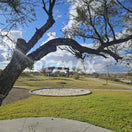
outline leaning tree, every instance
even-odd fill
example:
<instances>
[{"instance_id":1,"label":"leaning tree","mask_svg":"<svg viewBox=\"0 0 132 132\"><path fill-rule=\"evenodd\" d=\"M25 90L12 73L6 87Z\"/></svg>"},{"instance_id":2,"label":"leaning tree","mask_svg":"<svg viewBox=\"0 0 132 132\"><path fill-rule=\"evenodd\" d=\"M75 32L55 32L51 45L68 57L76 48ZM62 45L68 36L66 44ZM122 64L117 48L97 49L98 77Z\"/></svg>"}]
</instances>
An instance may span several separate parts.
<instances>
[{"instance_id":1,"label":"leaning tree","mask_svg":"<svg viewBox=\"0 0 132 132\"><path fill-rule=\"evenodd\" d=\"M117 51L118 47L114 48L114 46L120 45L125 42L132 41L132 36L131 31L132 27L128 24L132 19L131 1L127 1L131 4L124 4L117 0L72 0L75 4L76 15L73 14L72 17L75 23L73 24L71 28L63 28L65 36L64 38L57 38L49 41L44 44L34 51L30 53L29 52L33 46L35 46L45 33L52 27L55 22L53 15L53 9L57 1L58 0L42 0L41 3L43 9L48 17L47 21L40 28L36 28L36 30L33 36L32 35L30 39L27 43L24 39L17 39L16 46L13 50L11 61L1 73L0 76L0 106L2 103L3 99L7 96L9 92L12 88L15 82L19 76L25 68L30 67L37 61L48 54L57 50L57 46L65 45L69 47L65 49L69 51L79 58L84 59L84 54L92 54L100 56L107 58L107 54L111 56L117 61L123 58ZM27 17L29 21L33 18L28 18L25 13L27 9L29 9L29 13L31 12L34 17L34 12L33 8L24 8L21 4L24 3L26 7L29 1L29 6L31 6L30 1L26 0L0 0L1 6L7 4L5 5L10 7L5 10L5 8L0 8L6 11L10 8L10 12L12 16L10 20L9 25L9 30L11 30L13 26L17 26L17 22L23 24ZM96 48L91 48L85 47L81 45L76 41L71 38L76 36L83 37L83 39L93 39L96 44ZM123 30L126 30L125 34L119 36L115 31L116 28L120 29L119 31L121 34ZM8 34L3 34L7 37L8 37ZM14 18L15 15L14 21L10 21ZM126 50L129 52L129 48ZM25 3L22 1L26 1ZM2 36L3 38L2 34L0 34Z\"/></svg>"}]
</instances>

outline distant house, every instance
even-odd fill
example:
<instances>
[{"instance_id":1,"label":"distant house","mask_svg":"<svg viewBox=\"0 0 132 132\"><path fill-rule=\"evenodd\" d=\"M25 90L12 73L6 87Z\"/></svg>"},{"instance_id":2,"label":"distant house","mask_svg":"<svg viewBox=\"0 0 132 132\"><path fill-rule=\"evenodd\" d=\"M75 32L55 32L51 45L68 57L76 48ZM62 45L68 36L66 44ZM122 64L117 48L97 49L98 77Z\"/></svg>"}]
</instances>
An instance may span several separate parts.
<instances>
[{"instance_id":1,"label":"distant house","mask_svg":"<svg viewBox=\"0 0 132 132\"><path fill-rule=\"evenodd\" d=\"M50 75L52 74L54 70L61 71L63 70L66 71L66 77L69 77L69 68L63 67L47 67L43 69L45 70L44 71L49 74L48 75L48 76L52 76Z\"/></svg>"}]
</instances>

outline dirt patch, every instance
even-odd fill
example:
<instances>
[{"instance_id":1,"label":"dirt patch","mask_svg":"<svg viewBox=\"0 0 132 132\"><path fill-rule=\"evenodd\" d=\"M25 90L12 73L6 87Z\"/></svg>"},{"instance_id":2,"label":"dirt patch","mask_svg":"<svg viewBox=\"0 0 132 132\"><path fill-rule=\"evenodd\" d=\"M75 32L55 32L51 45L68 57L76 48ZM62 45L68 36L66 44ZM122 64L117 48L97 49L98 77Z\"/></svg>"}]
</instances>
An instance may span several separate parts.
<instances>
[{"instance_id":1,"label":"dirt patch","mask_svg":"<svg viewBox=\"0 0 132 132\"><path fill-rule=\"evenodd\" d=\"M27 98L31 96L31 94L29 94L29 90L17 88L13 88L8 95L4 100L2 104L3 105L14 102Z\"/></svg>"}]
</instances>

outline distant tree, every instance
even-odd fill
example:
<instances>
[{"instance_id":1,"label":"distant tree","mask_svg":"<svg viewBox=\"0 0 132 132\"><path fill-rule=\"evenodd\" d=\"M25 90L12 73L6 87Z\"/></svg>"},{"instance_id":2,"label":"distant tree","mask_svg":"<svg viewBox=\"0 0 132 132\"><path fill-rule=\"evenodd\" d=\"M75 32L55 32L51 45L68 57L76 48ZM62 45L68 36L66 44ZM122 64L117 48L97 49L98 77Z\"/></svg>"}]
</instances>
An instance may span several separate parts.
<instances>
[{"instance_id":1,"label":"distant tree","mask_svg":"<svg viewBox=\"0 0 132 132\"><path fill-rule=\"evenodd\" d=\"M32 47L34 47L46 32L52 27L55 22L53 15L53 11L55 4L57 0L43 0L39 3L47 15L48 16L47 20L40 28L36 28L35 33L31 37L27 43L24 39L17 39L16 46L13 52L12 57L10 62L0 75L0 106L2 103L3 99L7 96L9 92L12 88L15 82L19 76L25 68L30 67L37 61L48 54L57 50L56 46L65 45L70 47L69 51L78 58L84 59L84 54L92 54L100 56L107 58L106 55L110 55L117 61L122 58L117 51L113 46L118 48L119 44L130 41L132 38L131 29L132 31L132 26L130 26L132 18L132 11L131 13L132 5L131 7L132 2L127 0L128 4L124 4L126 0L119 1L109 0L80 0L81 4L78 4L77 9L77 15L74 19L79 22L79 26L74 28L73 24L71 29L64 31L66 36L69 32L71 36L76 36L84 38L84 40L90 38L94 40L96 44L97 48L92 49L92 48L85 47L81 45L77 42L71 38L57 38L49 41L44 44L34 51L29 53ZM4 23L0 23L2 25L6 28L2 30L3 31L8 31L16 27L18 23L23 25L27 21L31 22L32 17L28 17L28 14L33 14L31 16L35 16L32 6L35 1L21 0L0 0L0 10L5 12L4 16L9 15L10 19L9 20L7 16L7 25L9 22L9 26L5 26L6 22ZM121 37L115 32L115 28L120 28ZM76 3L79 0L72 0ZM4 36L8 37L8 32ZM4 37L3 36L2 32L1 32L0 36ZM13 24L11 27L10 23Z\"/></svg>"},{"instance_id":2,"label":"distant tree","mask_svg":"<svg viewBox=\"0 0 132 132\"><path fill-rule=\"evenodd\" d=\"M111 55L117 62L119 59L123 59L127 58L130 64L130 60L132 63L132 22L131 24L132 18L132 0L78 0L70 0L74 5L71 12L70 13L70 18L71 20L69 26L67 26L63 29L65 37L76 38L81 38L85 41L93 40L94 47L96 48L96 53L100 54L102 56L106 57L106 55ZM69 48L70 51L75 53L78 54L78 52L71 48ZM120 56L123 52L124 58ZM79 55L83 58L84 57L79 54Z\"/></svg>"},{"instance_id":3,"label":"distant tree","mask_svg":"<svg viewBox=\"0 0 132 132\"><path fill-rule=\"evenodd\" d=\"M127 74L129 75L127 76L132 76L132 69L130 72L129 70Z\"/></svg>"},{"instance_id":4,"label":"distant tree","mask_svg":"<svg viewBox=\"0 0 132 132\"><path fill-rule=\"evenodd\" d=\"M72 71L73 73L77 73L81 72L81 69L78 67L72 67Z\"/></svg>"},{"instance_id":5,"label":"distant tree","mask_svg":"<svg viewBox=\"0 0 132 132\"><path fill-rule=\"evenodd\" d=\"M47 72L45 67L43 67L40 69L40 73L44 73L42 74L47 75Z\"/></svg>"},{"instance_id":6,"label":"distant tree","mask_svg":"<svg viewBox=\"0 0 132 132\"><path fill-rule=\"evenodd\" d=\"M94 76L92 77L98 78L99 77L99 73L95 72L91 74Z\"/></svg>"},{"instance_id":7,"label":"distant tree","mask_svg":"<svg viewBox=\"0 0 132 132\"><path fill-rule=\"evenodd\" d=\"M74 73L72 77L74 77L72 78L78 80L79 78L79 73Z\"/></svg>"}]
</instances>

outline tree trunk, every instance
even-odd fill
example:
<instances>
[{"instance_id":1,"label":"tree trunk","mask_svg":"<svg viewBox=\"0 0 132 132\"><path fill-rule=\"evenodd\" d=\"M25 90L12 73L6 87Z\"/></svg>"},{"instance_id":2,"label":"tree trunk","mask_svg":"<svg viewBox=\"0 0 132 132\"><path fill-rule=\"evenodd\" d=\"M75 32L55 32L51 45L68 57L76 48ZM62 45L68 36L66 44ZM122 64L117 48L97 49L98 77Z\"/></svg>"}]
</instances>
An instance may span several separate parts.
<instances>
[{"instance_id":1,"label":"tree trunk","mask_svg":"<svg viewBox=\"0 0 132 132\"><path fill-rule=\"evenodd\" d=\"M33 61L31 61L20 51L15 50L13 54L12 58L10 62L7 66L2 72L0 75L0 104L1 106L2 102L6 96L7 96L9 92L12 88L15 82L18 78L19 76L25 68L32 65L31 62Z\"/></svg>"}]
</instances>

